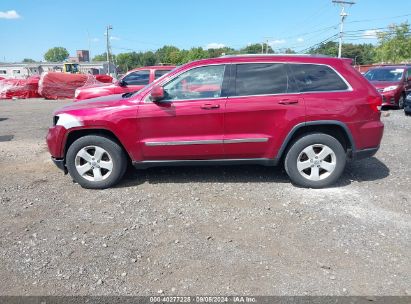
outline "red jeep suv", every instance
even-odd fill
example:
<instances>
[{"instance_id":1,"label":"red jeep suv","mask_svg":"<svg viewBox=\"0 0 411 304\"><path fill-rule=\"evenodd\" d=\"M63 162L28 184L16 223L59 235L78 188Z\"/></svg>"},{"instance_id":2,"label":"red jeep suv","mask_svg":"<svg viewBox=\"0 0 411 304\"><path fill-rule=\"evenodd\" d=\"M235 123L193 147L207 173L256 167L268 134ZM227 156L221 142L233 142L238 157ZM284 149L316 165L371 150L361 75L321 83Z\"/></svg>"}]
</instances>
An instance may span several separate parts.
<instances>
[{"instance_id":1,"label":"red jeep suv","mask_svg":"<svg viewBox=\"0 0 411 304\"><path fill-rule=\"evenodd\" d=\"M357 159L374 155L379 148L384 126L380 119L381 96L371 84L351 66L351 60L316 56L278 55L261 56L249 55L245 56L229 56L192 62L179 67L134 94L113 95L75 103L56 111L47 138L48 147L54 163L84 188L106 188L115 184L122 178L129 162L138 168L145 168L153 166L223 164L258 164L271 166L282 163L292 182L303 187L319 188L328 186L337 181L344 169L347 158Z\"/></svg>"}]
</instances>

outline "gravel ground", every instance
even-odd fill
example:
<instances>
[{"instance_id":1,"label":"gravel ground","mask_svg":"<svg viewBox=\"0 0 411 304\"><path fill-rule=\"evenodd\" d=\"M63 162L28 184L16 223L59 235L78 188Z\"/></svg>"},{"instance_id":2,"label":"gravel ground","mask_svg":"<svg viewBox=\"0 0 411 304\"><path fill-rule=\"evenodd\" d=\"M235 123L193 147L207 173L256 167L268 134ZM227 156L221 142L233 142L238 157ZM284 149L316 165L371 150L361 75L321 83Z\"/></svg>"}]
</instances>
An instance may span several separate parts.
<instances>
[{"instance_id":1,"label":"gravel ground","mask_svg":"<svg viewBox=\"0 0 411 304\"><path fill-rule=\"evenodd\" d=\"M129 172L123 182L115 188L101 191L85 190L75 184L51 163L45 144L45 136L52 117L51 111L69 102L63 101L28 100L24 101L0 101L0 295L159 295L192 295L197 294L222 295L411 295L411 220L410 211L411 146L410 119L401 111L388 111L383 118L386 128L381 149L374 158L349 163L340 182L333 188L318 190L297 188L291 184L282 169L256 166L155 168Z\"/></svg>"}]
</instances>

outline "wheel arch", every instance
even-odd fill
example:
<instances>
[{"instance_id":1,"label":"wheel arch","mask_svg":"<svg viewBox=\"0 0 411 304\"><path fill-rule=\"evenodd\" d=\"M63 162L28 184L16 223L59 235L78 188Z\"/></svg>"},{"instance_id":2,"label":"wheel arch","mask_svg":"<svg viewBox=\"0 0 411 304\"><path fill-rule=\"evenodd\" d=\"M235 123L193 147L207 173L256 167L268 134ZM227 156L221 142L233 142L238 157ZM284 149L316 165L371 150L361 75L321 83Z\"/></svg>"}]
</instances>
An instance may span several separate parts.
<instances>
[{"instance_id":1,"label":"wheel arch","mask_svg":"<svg viewBox=\"0 0 411 304\"><path fill-rule=\"evenodd\" d=\"M283 159L285 156L287 151L290 147L294 141L301 137L305 134L316 132L322 133L330 135L334 137L341 143L347 153L351 158L352 152L356 151L355 143L352 135L347 125L342 122L338 121L330 120L320 120L318 121L314 121L304 122L294 126L292 130L288 133L278 153L276 158L278 161Z\"/></svg>"},{"instance_id":2,"label":"wheel arch","mask_svg":"<svg viewBox=\"0 0 411 304\"><path fill-rule=\"evenodd\" d=\"M85 129L79 129L73 130L69 132L66 138L63 148L63 154L65 159L67 151L72 143L78 139L85 136L91 135L95 135L105 137L110 139L120 145L128 159L131 163L131 158L127 150L125 147L116 135L110 130L103 128L89 128Z\"/></svg>"}]
</instances>

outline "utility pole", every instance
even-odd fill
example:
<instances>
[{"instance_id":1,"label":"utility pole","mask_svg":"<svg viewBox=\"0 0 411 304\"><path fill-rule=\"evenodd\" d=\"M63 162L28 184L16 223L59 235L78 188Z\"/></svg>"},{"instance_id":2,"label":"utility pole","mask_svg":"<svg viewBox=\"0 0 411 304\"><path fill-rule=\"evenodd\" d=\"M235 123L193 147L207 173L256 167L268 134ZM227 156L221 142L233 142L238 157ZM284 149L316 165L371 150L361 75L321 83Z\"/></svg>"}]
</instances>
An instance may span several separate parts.
<instances>
[{"instance_id":1,"label":"utility pole","mask_svg":"<svg viewBox=\"0 0 411 304\"><path fill-rule=\"evenodd\" d=\"M106 38L107 54L108 70L108 75L110 75L110 45L110 41L109 30L111 30L113 29L111 25L108 25L106 28Z\"/></svg>"},{"instance_id":2,"label":"utility pole","mask_svg":"<svg viewBox=\"0 0 411 304\"><path fill-rule=\"evenodd\" d=\"M265 53L268 54L269 46L269 42L271 38L272 41L273 37L264 37L263 39L265 39L266 48ZM262 54L264 54L264 48L263 46L262 49ZM263 41L263 45L264 47L264 40Z\"/></svg>"},{"instance_id":3,"label":"utility pole","mask_svg":"<svg viewBox=\"0 0 411 304\"><path fill-rule=\"evenodd\" d=\"M340 19L340 28L339 41L338 58L341 58L342 52L342 42L343 36L344 22L346 18L348 15L345 11L345 5L352 5L356 3L354 1L336 0L332 0L333 3L336 4L340 5L342 9L341 8Z\"/></svg>"}]
</instances>

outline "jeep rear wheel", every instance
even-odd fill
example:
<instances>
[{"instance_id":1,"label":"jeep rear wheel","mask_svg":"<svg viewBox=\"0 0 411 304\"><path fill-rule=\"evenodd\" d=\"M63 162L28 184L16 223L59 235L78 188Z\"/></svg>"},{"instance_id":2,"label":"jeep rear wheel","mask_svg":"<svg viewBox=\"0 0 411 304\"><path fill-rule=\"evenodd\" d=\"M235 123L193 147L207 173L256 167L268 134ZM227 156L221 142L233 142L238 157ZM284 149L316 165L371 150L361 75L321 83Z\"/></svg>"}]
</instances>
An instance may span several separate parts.
<instances>
[{"instance_id":1,"label":"jeep rear wheel","mask_svg":"<svg viewBox=\"0 0 411 304\"><path fill-rule=\"evenodd\" d=\"M127 159L122 149L117 143L106 137L90 135L79 138L69 147L66 157L66 164L71 177L84 188L97 189L102 189L110 187L117 183L123 176L127 167Z\"/></svg>"},{"instance_id":2,"label":"jeep rear wheel","mask_svg":"<svg viewBox=\"0 0 411 304\"><path fill-rule=\"evenodd\" d=\"M287 153L284 164L286 171L293 183L303 187L314 188L321 188L326 187L336 182L341 175L345 167L346 159L346 154L344 149L340 142L335 138L329 135L320 133L310 133L296 140L291 146Z\"/></svg>"}]
</instances>

